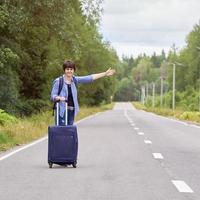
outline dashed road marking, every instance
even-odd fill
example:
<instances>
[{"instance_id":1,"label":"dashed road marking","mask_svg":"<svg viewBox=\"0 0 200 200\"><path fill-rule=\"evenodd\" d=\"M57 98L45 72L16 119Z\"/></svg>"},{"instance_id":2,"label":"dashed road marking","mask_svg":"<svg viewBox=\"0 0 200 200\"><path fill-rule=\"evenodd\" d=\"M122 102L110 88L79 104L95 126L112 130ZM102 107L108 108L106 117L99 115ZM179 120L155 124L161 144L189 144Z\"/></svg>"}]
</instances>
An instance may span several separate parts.
<instances>
[{"instance_id":1,"label":"dashed road marking","mask_svg":"<svg viewBox=\"0 0 200 200\"><path fill-rule=\"evenodd\" d=\"M193 191L184 181L178 180L172 180L172 182L175 186L179 192L188 193L193 193Z\"/></svg>"},{"instance_id":2,"label":"dashed road marking","mask_svg":"<svg viewBox=\"0 0 200 200\"><path fill-rule=\"evenodd\" d=\"M133 128L136 130L139 130L139 128L137 127Z\"/></svg>"},{"instance_id":3,"label":"dashed road marking","mask_svg":"<svg viewBox=\"0 0 200 200\"><path fill-rule=\"evenodd\" d=\"M153 143L149 140L144 140L144 143L147 144L151 144Z\"/></svg>"},{"instance_id":4,"label":"dashed road marking","mask_svg":"<svg viewBox=\"0 0 200 200\"><path fill-rule=\"evenodd\" d=\"M138 132L138 135L144 135L144 133L142 132Z\"/></svg>"},{"instance_id":5,"label":"dashed road marking","mask_svg":"<svg viewBox=\"0 0 200 200\"><path fill-rule=\"evenodd\" d=\"M164 159L164 158L161 153L153 153L154 158L157 159Z\"/></svg>"}]
</instances>

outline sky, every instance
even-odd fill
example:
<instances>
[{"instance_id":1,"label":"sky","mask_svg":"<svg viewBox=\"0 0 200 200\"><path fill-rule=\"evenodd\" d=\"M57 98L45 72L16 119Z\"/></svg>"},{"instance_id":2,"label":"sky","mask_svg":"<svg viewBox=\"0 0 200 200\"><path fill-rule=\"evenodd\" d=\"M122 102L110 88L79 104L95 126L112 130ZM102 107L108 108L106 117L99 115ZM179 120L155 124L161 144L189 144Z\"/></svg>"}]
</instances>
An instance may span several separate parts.
<instances>
[{"instance_id":1,"label":"sky","mask_svg":"<svg viewBox=\"0 0 200 200\"><path fill-rule=\"evenodd\" d=\"M109 41L116 50L119 57L123 55L136 57L140 54L145 53L150 56L155 52L159 55L163 48L167 54L174 43L179 50L186 45L186 37L192 30L194 25L200 22L200 0L104 0L103 7L104 10L101 21L100 30L105 41Z\"/></svg>"}]
</instances>

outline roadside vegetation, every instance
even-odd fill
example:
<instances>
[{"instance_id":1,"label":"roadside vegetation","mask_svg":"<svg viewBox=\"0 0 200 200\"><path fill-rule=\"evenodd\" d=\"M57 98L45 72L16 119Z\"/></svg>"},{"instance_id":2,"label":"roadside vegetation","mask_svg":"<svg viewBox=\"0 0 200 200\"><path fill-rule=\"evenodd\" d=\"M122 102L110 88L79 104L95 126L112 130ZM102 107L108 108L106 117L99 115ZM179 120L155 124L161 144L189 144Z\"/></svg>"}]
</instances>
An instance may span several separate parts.
<instances>
[{"instance_id":1,"label":"roadside vegetation","mask_svg":"<svg viewBox=\"0 0 200 200\"><path fill-rule=\"evenodd\" d=\"M16 146L25 144L42 137L46 135L48 130L48 126L54 123L52 113L52 111L44 111L37 114L32 115L31 117L17 118L6 113L2 110L0 110L0 151L4 151ZM115 103L110 103L112 104L107 104L99 106L87 107L81 107L79 113L76 118L76 122L77 121L95 113L102 112L113 108L114 104Z\"/></svg>"},{"instance_id":2,"label":"roadside vegetation","mask_svg":"<svg viewBox=\"0 0 200 200\"><path fill-rule=\"evenodd\" d=\"M199 123L200 126L200 112L194 111L184 111L183 109L179 108L178 108L173 111L172 109L166 108L151 107L147 107L141 103L139 102L133 102L134 107L138 108L136 109L141 109L147 111L147 112L151 112L155 113L159 115L166 116L174 117L181 120L185 120L196 123Z\"/></svg>"}]
</instances>

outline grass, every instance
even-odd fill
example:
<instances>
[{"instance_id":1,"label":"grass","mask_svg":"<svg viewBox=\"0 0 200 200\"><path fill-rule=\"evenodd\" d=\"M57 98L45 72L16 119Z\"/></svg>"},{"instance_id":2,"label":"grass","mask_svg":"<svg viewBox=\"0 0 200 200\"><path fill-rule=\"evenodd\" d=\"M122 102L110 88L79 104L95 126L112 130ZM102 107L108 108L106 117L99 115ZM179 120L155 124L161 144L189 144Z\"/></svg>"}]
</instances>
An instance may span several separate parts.
<instances>
[{"instance_id":1,"label":"grass","mask_svg":"<svg viewBox=\"0 0 200 200\"><path fill-rule=\"evenodd\" d=\"M159 115L165 116L169 116L174 117L181 120L184 120L197 123L200 123L200 112L197 112L185 111L180 108L178 108L173 111L172 109L166 108L159 108L147 107L142 104L138 102L133 102L133 104L137 109L141 109L147 111L147 112L151 112L155 113Z\"/></svg>"},{"instance_id":2,"label":"grass","mask_svg":"<svg viewBox=\"0 0 200 200\"><path fill-rule=\"evenodd\" d=\"M39 113L41 114L34 115L30 117L16 120L15 123L5 123L4 125L0 125L0 151L4 151L16 146L28 143L34 140L46 135L47 133L47 129L50 124L53 124L53 120L52 111L48 111L44 112ZM114 105L114 103L111 104L103 105L99 107L81 107L79 112L75 120L76 121L77 121L90 115L107 110L112 109Z\"/></svg>"}]
</instances>

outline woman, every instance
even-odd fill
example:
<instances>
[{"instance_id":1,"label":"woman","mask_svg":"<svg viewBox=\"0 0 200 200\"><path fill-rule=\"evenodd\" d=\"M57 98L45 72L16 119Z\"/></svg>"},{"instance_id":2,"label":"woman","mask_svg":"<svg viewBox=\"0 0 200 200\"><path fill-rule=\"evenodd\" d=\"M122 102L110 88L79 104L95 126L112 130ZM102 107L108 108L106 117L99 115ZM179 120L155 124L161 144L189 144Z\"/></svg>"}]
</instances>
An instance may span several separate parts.
<instances>
[{"instance_id":1,"label":"woman","mask_svg":"<svg viewBox=\"0 0 200 200\"><path fill-rule=\"evenodd\" d=\"M63 64L63 69L64 73L62 77L63 77L63 84L62 88L59 94L59 87L60 81L61 83L59 76L58 78L54 80L52 89L51 94L51 98L49 99L53 102L60 101L59 106L59 124L60 126L65 125L65 101L67 98L68 104L68 109L67 107L68 116L68 120L67 124L69 125L73 125L74 119L74 118L78 112L79 108L78 104L77 91L76 85L80 83L89 83L97 79L107 76L112 76L115 72L115 70L110 68L105 72L100 73L96 74L93 74L85 76L74 76L74 72L76 71L76 67L74 62L72 61L65 61Z\"/></svg>"}]
</instances>

